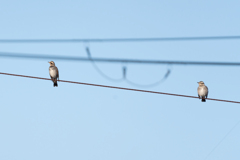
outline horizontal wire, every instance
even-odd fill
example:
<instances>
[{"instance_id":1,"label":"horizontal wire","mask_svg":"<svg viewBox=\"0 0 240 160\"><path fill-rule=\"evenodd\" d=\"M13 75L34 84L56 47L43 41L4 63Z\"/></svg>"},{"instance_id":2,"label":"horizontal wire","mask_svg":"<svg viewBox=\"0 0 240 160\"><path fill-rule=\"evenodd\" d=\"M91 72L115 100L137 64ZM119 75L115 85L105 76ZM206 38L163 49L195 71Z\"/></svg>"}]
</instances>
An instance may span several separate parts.
<instances>
[{"instance_id":1,"label":"horizontal wire","mask_svg":"<svg viewBox=\"0 0 240 160\"><path fill-rule=\"evenodd\" d=\"M159 94L175 96L191 98L199 99L199 97L194 96L190 96L186 95L176 94L161 92L145 90L136 89L120 87L111 86L95 84L88 83L78 82L63 80L57 80L60 82L72 83L77 84L93 86L109 88L125 90L141 92L150 93ZM30 78L45 80L52 80L48 78L37 77L24 75L14 74L0 72L0 74L5 75L21 77ZM240 102L239 101L235 101L225 100L219 99L207 98L207 100L219 101L223 102L236 103L240 104Z\"/></svg>"},{"instance_id":2,"label":"horizontal wire","mask_svg":"<svg viewBox=\"0 0 240 160\"><path fill-rule=\"evenodd\" d=\"M161 41L180 41L199 40L233 40L240 39L240 36L208 36L204 37L168 37L144 38L117 38L91 39L0 39L0 43L82 43L93 42L97 43L102 42L142 42Z\"/></svg>"},{"instance_id":3,"label":"horizontal wire","mask_svg":"<svg viewBox=\"0 0 240 160\"><path fill-rule=\"evenodd\" d=\"M64 56L46 55L34 54L18 53L4 52L0 52L0 57L16 58L35 59L45 59L50 60L48 59L56 60L75 61L90 61L99 62L118 63L124 63L143 64L162 64L181 65L202 65L225 66L240 66L240 62L216 62L196 61L179 61L159 60L148 60L126 59L106 58L93 58L89 59L88 57L68 56Z\"/></svg>"}]
</instances>

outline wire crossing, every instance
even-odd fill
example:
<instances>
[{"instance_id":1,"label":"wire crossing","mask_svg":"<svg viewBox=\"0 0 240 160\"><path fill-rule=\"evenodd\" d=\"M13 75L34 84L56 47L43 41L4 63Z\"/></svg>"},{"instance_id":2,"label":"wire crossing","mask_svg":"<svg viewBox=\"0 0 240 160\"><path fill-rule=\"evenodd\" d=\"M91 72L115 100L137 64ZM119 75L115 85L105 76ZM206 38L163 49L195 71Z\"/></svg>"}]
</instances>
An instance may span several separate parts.
<instances>
[{"instance_id":1,"label":"wire crossing","mask_svg":"<svg viewBox=\"0 0 240 160\"><path fill-rule=\"evenodd\" d=\"M70 83L77 84L93 86L109 88L125 90L131 91L142 92L148 93L159 94L175 96L181 97L192 98L199 99L199 97L186 95L177 94L161 92L145 90L136 89L120 87L104 85L94 84L88 83L78 82L63 80L57 80L60 82ZM25 75L13 74L8 73L0 72L0 74L5 75L21 77L37 79L46 80L51 80L50 78L46 78L30 76ZM236 103L240 104L240 102L238 101L225 100L219 99L207 98L207 100L219 101L223 102Z\"/></svg>"}]
</instances>

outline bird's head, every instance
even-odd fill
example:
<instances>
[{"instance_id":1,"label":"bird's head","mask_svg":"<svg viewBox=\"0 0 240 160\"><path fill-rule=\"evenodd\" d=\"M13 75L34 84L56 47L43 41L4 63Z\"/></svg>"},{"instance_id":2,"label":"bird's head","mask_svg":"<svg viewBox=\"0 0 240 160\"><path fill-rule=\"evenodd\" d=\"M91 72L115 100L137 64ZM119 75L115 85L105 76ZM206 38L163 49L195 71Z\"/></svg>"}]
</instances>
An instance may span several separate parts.
<instances>
[{"instance_id":1,"label":"bird's head","mask_svg":"<svg viewBox=\"0 0 240 160\"><path fill-rule=\"evenodd\" d=\"M51 66L55 66L55 63L52 61L51 61L47 63L51 64L49 65Z\"/></svg>"},{"instance_id":2,"label":"bird's head","mask_svg":"<svg viewBox=\"0 0 240 160\"><path fill-rule=\"evenodd\" d=\"M203 81L201 81L196 83L200 84L198 85L205 85Z\"/></svg>"}]
</instances>

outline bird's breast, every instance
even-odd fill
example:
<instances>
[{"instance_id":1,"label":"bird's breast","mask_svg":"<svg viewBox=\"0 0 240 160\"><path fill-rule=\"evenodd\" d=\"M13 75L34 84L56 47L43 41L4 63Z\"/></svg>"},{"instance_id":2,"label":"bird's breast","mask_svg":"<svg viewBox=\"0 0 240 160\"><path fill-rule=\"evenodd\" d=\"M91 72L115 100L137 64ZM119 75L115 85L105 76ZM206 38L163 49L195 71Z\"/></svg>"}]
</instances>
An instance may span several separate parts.
<instances>
[{"instance_id":1,"label":"bird's breast","mask_svg":"<svg viewBox=\"0 0 240 160\"><path fill-rule=\"evenodd\" d=\"M49 72L50 76L54 78L57 78L57 71L55 69L51 68L50 67Z\"/></svg>"},{"instance_id":2,"label":"bird's breast","mask_svg":"<svg viewBox=\"0 0 240 160\"><path fill-rule=\"evenodd\" d=\"M199 87L198 94L201 96L205 96L207 94L207 90L203 87L201 87L200 89Z\"/></svg>"}]
</instances>

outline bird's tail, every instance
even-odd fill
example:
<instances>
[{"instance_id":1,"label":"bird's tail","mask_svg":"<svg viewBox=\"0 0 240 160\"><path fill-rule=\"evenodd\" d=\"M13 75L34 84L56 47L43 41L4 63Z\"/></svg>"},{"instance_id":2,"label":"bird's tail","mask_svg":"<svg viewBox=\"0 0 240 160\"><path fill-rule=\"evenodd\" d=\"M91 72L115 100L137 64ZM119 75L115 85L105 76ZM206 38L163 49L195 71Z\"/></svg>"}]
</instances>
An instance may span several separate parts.
<instances>
[{"instance_id":1,"label":"bird's tail","mask_svg":"<svg viewBox=\"0 0 240 160\"><path fill-rule=\"evenodd\" d=\"M202 97L202 102L206 102L206 101L205 97Z\"/></svg>"},{"instance_id":2,"label":"bird's tail","mask_svg":"<svg viewBox=\"0 0 240 160\"><path fill-rule=\"evenodd\" d=\"M58 79L54 79L53 82L54 82L53 86L56 87L58 87L57 80Z\"/></svg>"}]
</instances>

